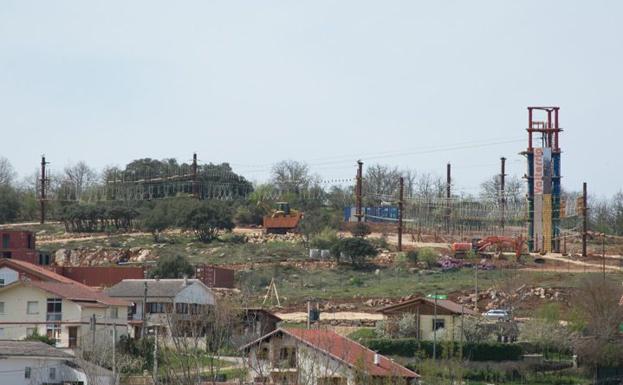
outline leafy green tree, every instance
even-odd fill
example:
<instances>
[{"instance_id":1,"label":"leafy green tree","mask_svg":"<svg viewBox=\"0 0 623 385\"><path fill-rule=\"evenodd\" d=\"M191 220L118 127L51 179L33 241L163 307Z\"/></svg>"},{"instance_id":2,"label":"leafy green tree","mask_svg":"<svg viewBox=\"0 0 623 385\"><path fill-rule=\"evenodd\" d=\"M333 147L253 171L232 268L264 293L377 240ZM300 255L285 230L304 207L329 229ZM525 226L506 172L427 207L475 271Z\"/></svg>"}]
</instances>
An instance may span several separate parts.
<instances>
[{"instance_id":1,"label":"leafy green tree","mask_svg":"<svg viewBox=\"0 0 623 385\"><path fill-rule=\"evenodd\" d=\"M161 257L158 261L156 267L149 272L149 276L152 278L158 277L159 278L181 278L185 276L189 277L193 276L195 269L186 257L178 255L176 256L171 256Z\"/></svg>"},{"instance_id":2,"label":"leafy green tree","mask_svg":"<svg viewBox=\"0 0 623 385\"><path fill-rule=\"evenodd\" d=\"M158 202L155 206L144 215L143 224L143 229L152 233L155 242L160 242L160 233L168 228L172 227L175 223L175 219L169 210L169 206L168 202Z\"/></svg>"},{"instance_id":3,"label":"leafy green tree","mask_svg":"<svg viewBox=\"0 0 623 385\"><path fill-rule=\"evenodd\" d=\"M19 196L17 192L12 186L8 185L0 185L0 223L6 223L15 221L18 218L20 210L20 201Z\"/></svg>"},{"instance_id":4,"label":"leafy green tree","mask_svg":"<svg viewBox=\"0 0 623 385\"><path fill-rule=\"evenodd\" d=\"M331 252L339 263L342 252L349 259L351 264L355 266L359 266L363 265L366 259L377 255L377 250L367 239L354 237L352 238L347 238L341 239L335 244L331 250Z\"/></svg>"},{"instance_id":5,"label":"leafy green tree","mask_svg":"<svg viewBox=\"0 0 623 385\"><path fill-rule=\"evenodd\" d=\"M370 226L365 223L362 222L358 222L350 227L350 231L353 236L356 237L364 237L370 234L371 232Z\"/></svg>"},{"instance_id":6,"label":"leafy green tree","mask_svg":"<svg viewBox=\"0 0 623 385\"><path fill-rule=\"evenodd\" d=\"M226 230L232 230L234 226L233 220L233 214L231 209L225 202L219 201L204 201L194 207L186 216L182 224L183 228L194 232L198 239L202 242L209 243L217 238L219 231Z\"/></svg>"}]
</instances>

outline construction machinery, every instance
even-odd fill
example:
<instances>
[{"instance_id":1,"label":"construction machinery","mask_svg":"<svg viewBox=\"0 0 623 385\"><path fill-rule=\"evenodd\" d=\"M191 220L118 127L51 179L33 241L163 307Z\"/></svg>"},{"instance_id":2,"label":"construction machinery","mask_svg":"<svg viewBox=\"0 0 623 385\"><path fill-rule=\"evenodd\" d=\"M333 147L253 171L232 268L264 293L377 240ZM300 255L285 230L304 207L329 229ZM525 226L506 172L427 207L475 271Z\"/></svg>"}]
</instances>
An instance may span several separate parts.
<instances>
[{"instance_id":1,"label":"construction machinery","mask_svg":"<svg viewBox=\"0 0 623 385\"><path fill-rule=\"evenodd\" d=\"M452 251L455 257L464 257L471 249L475 254L487 256L491 254L487 251L494 247L496 252L509 251L514 251L517 259L521 256L523 247L525 241L522 236L516 237L517 238L502 236L490 236L485 238L475 238L470 242L457 242L451 244Z\"/></svg>"},{"instance_id":2,"label":"construction machinery","mask_svg":"<svg viewBox=\"0 0 623 385\"><path fill-rule=\"evenodd\" d=\"M295 232L298 228L300 222L303 217L303 214L297 210L291 209L288 202L277 202L277 209L270 214L263 217L263 225L267 233L278 234L284 234L288 232Z\"/></svg>"}]
</instances>

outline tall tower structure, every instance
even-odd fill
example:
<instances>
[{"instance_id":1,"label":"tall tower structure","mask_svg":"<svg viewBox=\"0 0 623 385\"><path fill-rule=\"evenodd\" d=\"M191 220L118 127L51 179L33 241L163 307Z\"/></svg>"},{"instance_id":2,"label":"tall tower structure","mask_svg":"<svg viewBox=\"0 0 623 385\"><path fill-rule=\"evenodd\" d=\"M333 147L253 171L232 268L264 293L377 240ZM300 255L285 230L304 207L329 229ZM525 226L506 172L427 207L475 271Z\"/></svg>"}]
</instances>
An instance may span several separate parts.
<instances>
[{"instance_id":1,"label":"tall tower structure","mask_svg":"<svg viewBox=\"0 0 623 385\"><path fill-rule=\"evenodd\" d=\"M562 130L559 125L559 107L528 107L528 148L523 154L527 156L528 170L526 177L528 185L528 246L530 251L537 252L560 252L560 210L561 200L560 196L561 160L561 150L559 144L559 134Z\"/></svg>"}]
</instances>

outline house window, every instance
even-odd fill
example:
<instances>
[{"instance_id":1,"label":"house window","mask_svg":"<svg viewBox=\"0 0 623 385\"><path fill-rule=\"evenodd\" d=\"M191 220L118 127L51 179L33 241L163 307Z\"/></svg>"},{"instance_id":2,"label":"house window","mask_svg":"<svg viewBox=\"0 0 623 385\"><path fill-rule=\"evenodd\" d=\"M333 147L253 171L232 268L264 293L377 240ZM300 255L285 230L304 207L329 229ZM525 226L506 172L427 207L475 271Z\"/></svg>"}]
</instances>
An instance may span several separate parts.
<instances>
[{"instance_id":1,"label":"house window","mask_svg":"<svg viewBox=\"0 0 623 385\"><path fill-rule=\"evenodd\" d=\"M165 303L147 303L147 312L150 313L165 313Z\"/></svg>"},{"instance_id":2,"label":"house window","mask_svg":"<svg viewBox=\"0 0 623 385\"><path fill-rule=\"evenodd\" d=\"M4 338L4 328L0 328L0 338Z\"/></svg>"},{"instance_id":3,"label":"house window","mask_svg":"<svg viewBox=\"0 0 623 385\"><path fill-rule=\"evenodd\" d=\"M0 314L4 314L5 312L5 304L4 302L0 302Z\"/></svg>"},{"instance_id":4,"label":"house window","mask_svg":"<svg viewBox=\"0 0 623 385\"><path fill-rule=\"evenodd\" d=\"M24 372L24 378L26 379L30 379L31 377L31 367L25 367Z\"/></svg>"},{"instance_id":5,"label":"house window","mask_svg":"<svg viewBox=\"0 0 623 385\"><path fill-rule=\"evenodd\" d=\"M56 368L52 367L53 368L49 368L49 379L51 380L55 380L56 378Z\"/></svg>"},{"instance_id":6,"label":"house window","mask_svg":"<svg viewBox=\"0 0 623 385\"><path fill-rule=\"evenodd\" d=\"M188 314L189 310L189 304L185 303L176 303L176 313L181 314Z\"/></svg>"},{"instance_id":7,"label":"house window","mask_svg":"<svg viewBox=\"0 0 623 385\"><path fill-rule=\"evenodd\" d=\"M5 280L4 278L0 278L0 287L3 287L5 284Z\"/></svg>"},{"instance_id":8,"label":"house window","mask_svg":"<svg viewBox=\"0 0 623 385\"><path fill-rule=\"evenodd\" d=\"M27 237L27 248L30 249L34 249L34 245L33 238L32 234L28 234Z\"/></svg>"},{"instance_id":9,"label":"house window","mask_svg":"<svg viewBox=\"0 0 623 385\"><path fill-rule=\"evenodd\" d=\"M60 321L62 318L62 299L58 298L48 298L47 301L47 308L46 321Z\"/></svg>"},{"instance_id":10,"label":"house window","mask_svg":"<svg viewBox=\"0 0 623 385\"><path fill-rule=\"evenodd\" d=\"M27 304L27 314L39 314L38 303L38 301L28 301Z\"/></svg>"},{"instance_id":11,"label":"house window","mask_svg":"<svg viewBox=\"0 0 623 385\"><path fill-rule=\"evenodd\" d=\"M117 319L118 317L118 308L116 307L112 307L110 310L110 317L113 319Z\"/></svg>"},{"instance_id":12,"label":"house window","mask_svg":"<svg viewBox=\"0 0 623 385\"><path fill-rule=\"evenodd\" d=\"M282 347L279 352L279 359L280 367L287 368L296 368L296 349L292 347Z\"/></svg>"},{"instance_id":13,"label":"house window","mask_svg":"<svg viewBox=\"0 0 623 385\"><path fill-rule=\"evenodd\" d=\"M10 235L8 234L3 234L2 237L2 248L5 249L9 249L10 247Z\"/></svg>"},{"instance_id":14,"label":"house window","mask_svg":"<svg viewBox=\"0 0 623 385\"><path fill-rule=\"evenodd\" d=\"M433 331L446 328L445 327L445 319L433 319L433 324L432 322L433 327Z\"/></svg>"},{"instance_id":15,"label":"house window","mask_svg":"<svg viewBox=\"0 0 623 385\"><path fill-rule=\"evenodd\" d=\"M55 343L59 343L60 341L61 328L60 324L47 324L46 329L46 334L48 338L55 340Z\"/></svg>"},{"instance_id":16,"label":"house window","mask_svg":"<svg viewBox=\"0 0 623 385\"><path fill-rule=\"evenodd\" d=\"M267 345L263 344L259 347L256 356L258 360L267 360L269 355L269 348Z\"/></svg>"}]
</instances>

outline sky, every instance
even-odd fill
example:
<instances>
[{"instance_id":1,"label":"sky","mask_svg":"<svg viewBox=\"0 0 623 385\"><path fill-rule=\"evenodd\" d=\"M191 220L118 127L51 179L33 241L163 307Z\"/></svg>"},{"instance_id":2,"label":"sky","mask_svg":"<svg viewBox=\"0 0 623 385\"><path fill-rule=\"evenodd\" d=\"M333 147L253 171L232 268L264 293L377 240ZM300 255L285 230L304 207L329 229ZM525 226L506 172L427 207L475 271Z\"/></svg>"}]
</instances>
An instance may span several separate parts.
<instances>
[{"instance_id":1,"label":"sky","mask_svg":"<svg viewBox=\"0 0 623 385\"><path fill-rule=\"evenodd\" d=\"M507 173L521 177L526 172L525 160L519 153L527 147L527 105L560 105L563 189L580 190L584 180L592 193L607 196L623 189L620 104L623 99L623 1L524 0L352 1L152 1L54 1L4 0L0 2L0 156L8 158L22 177L34 173L44 153L52 170L59 171L67 164L82 160L99 169L144 157L189 160L196 151L201 162L230 162L234 170L255 181L267 180L272 163L285 159L304 160L323 180L354 177L357 159L445 176L446 162L452 163L455 190L475 194L481 181L499 172L499 157L507 157Z\"/></svg>"}]
</instances>

